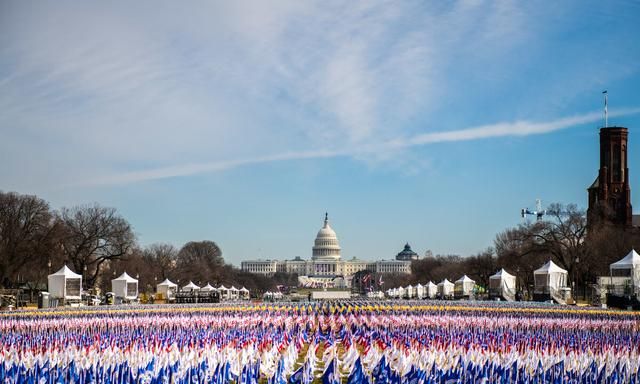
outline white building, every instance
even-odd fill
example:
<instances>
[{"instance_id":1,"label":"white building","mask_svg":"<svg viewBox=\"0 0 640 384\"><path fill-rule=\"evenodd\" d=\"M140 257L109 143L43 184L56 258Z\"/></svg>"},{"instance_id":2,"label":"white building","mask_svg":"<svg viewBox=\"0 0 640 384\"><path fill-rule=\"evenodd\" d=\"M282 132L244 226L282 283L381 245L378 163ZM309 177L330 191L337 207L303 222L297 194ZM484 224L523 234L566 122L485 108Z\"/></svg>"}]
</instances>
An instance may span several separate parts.
<instances>
[{"instance_id":1,"label":"white building","mask_svg":"<svg viewBox=\"0 0 640 384\"><path fill-rule=\"evenodd\" d=\"M289 260L278 261L274 260L258 260L242 261L241 266L242 271L270 276L277 272L297 274L301 285L324 287L344 287L350 285L352 276L359 271L367 270L377 273L411 273L411 260L397 260L365 261L354 258L350 260L341 260L341 248L336 234L329 224L328 216L326 213L323 226L318 232L313 245L311 260L305 260L299 257Z\"/></svg>"},{"instance_id":2,"label":"white building","mask_svg":"<svg viewBox=\"0 0 640 384\"><path fill-rule=\"evenodd\" d=\"M276 273L277 271L278 262L275 260L254 260L250 261L243 261L241 264L241 269L244 271L256 274L260 274L270 276Z\"/></svg>"}]
</instances>

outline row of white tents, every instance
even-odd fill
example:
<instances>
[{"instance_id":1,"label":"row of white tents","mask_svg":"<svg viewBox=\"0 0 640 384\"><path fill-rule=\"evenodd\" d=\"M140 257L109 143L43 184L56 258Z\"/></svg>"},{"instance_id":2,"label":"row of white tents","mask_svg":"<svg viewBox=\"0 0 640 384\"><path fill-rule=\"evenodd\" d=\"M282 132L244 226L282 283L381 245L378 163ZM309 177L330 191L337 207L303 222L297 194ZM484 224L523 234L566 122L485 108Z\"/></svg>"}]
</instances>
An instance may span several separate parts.
<instances>
[{"instance_id":1,"label":"row of white tents","mask_svg":"<svg viewBox=\"0 0 640 384\"><path fill-rule=\"evenodd\" d=\"M453 283L446 279L436 285L430 281L423 286L420 282L416 285L409 285L405 287L393 288L386 291L387 296L393 298L415 298L420 299L442 297L440 298L463 297L468 297L473 294L476 282L465 275Z\"/></svg>"},{"instance_id":2,"label":"row of white tents","mask_svg":"<svg viewBox=\"0 0 640 384\"><path fill-rule=\"evenodd\" d=\"M181 288L180 292L196 293L200 292L204 293L216 291L220 293L220 298L223 300L248 300L250 291L247 288L243 287L239 289L233 286L228 288L221 284L219 287L213 287L208 283L204 287L200 287L191 281L189 283ZM157 285L157 292L161 294L166 298L173 298L178 291L178 285L172 282L168 279L166 279Z\"/></svg>"},{"instance_id":3,"label":"row of white tents","mask_svg":"<svg viewBox=\"0 0 640 384\"><path fill-rule=\"evenodd\" d=\"M467 297L472 295L476 282L465 275L453 283L446 279L436 285L432 281L424 285L420 284L390 289L386 291L387 296L393 298L406 298ZM566 270L558 266L553 261L549 261L534 271L534 293L543 296L549 296L553 298L565 299L569 296L571 290L568 286L568 274ZM635 250L631 250L624 258L610 265L610 276L600 278L612 285L622 285L633 286L636 293L640 292L640 256ZM489 278L489 296L493 298L500 297L511 301L515 299L516 287L516 277L505 270L501 269Z\"/></svg>"},{"instance_id":4,"label":"row of white tents","mask_svg":"<svg viewBox=\"0 0 640 384\"><path fill-rule=\"evenodd\" d=\"M477 283L466 275L453 282L445 279L436 285L432 282L427 283L426 285L418 284L414 286L401 287L387 290L387 296L394 298L450 298L454 297L459 298L472 296ZM546 292L547 294L551 291L566 289L567 279L567 271L559 267L551 261L534 271L535 291ZM489 278L489 296L496 298L500 297L509 301L515 300L516 282L516 277L503 269L501 269Z\"/></svg>"},{"instance_id":5,"label":"row of white tents","mask_svg":"<svg viewBox=\"0 0 640 384\"><path fill-rule=\"evenodd\" d=\"M82 287L82 276L74 272L65 265L58 271L48 276L48 291L51 298L56 299L61 299L67 301L77 301L81 300ZM236 300L249 299L249 290L244 287L239 289L233 286L228 288L223 285L217 288L208 284L204 287L200 287L190 281L188 284L180 289L181 292L203 292L203 293L215 291L219 292L222 300ZM139 294L138 285L138 280L124 272L121 276L112 280L112 291L115 297L119 301L129 301L136 300ZM156 286L158 292L165 298L171 299L178 291L178 285L172 282L168 278Z\"/></svg>"}]
</instances>

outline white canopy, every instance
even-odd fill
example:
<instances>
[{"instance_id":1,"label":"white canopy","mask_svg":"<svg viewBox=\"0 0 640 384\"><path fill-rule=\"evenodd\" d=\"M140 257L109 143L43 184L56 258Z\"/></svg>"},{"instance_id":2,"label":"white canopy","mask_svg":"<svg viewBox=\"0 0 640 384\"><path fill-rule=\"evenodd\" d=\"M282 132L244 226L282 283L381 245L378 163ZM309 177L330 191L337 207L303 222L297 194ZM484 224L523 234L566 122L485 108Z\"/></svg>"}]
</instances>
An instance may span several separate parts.
<instances>
[{"instance_id":1,"label":"white canopy","mask_svg":"<svg viewBox=\"0 0 640 384\"><path fill-rule=\"evenodd\" d=\"M249 290L245 287L243 286L239 291L239 296L244 299L248 299L249 297Z\"/></svg>"},{"instance_id":2,"label":"white canopy","mask_svg":"<svg viewBox=\"0 0 640 384\"><path fill-rule=\"evenodd\" d=\"M501 279L515 278L515 276L509 273L505 270L503 269L501 269L498 271L493 275L489 277L490 281L492 279L500 280Z\"/></svg>"},{"instance_id":3,"label":"white canopy","mask_svg":"<svg viewBox=\"0 0 640 384\"><path fill-rule=\"evenodd\" d=\"M207 285L201 288L200 291L205 292L209 292L215 290L215 288L208 283L207 284Z\"/></svg>"},{"instance_id":4,"label":"white canopy","mask_svg":"<svg viewBox=\"0 0 640 384\"><path fill-rule=\"evenodd\" d=\"M540 268L534 271L534 276L535 288L551 288L556 289L563 288L567 287L567 271L561 268L551 261L548 262Z\"/></svg>"},{"instance_id":5,"label":"white canopy","mask_svg":"<svg viewBox=\"0 0 640 384\"><path fill-rule=\"evenodd\" d=\"M160 286L174 287L178 287L176 286L178 285L172 282L167 278L162 282L156 285L159 287Z\"/></svg>"},{"instance_id":6,"label":"white canopy","mask_svg":"<svg viewBox=\"0 0 640 384\"><path fill-rule=\"evenodd\" d=\"M112 291L117 298L130 299L128 300L136 299L138 295L138 280L130 276L125 272L117 278L112 280Z\"/></svg>"},{"instance_id":7,"label":"white canopy","mask_svg":"<svg viewBox=\"0 0 640 384\"><path fill-rule=\"evenodd\" d=\"M181 289L184 291L191 291L198 290L201 288L195 284L191 281L189 281L189 284L188 284Z\"/></svg>"},{"instance_id":8,"label":"white canopy","mask_svg":"<svg viewBox=\"0 0 640 384\"><path fill-rule=\"evenodd\" d=\"M465 274L465 275L456 281L456 283L474 283L475 285L475 281L471 279Z\"/></svg>"},{"instance_id":9,"label":"white canopy","mask_svg":"<svg viewBox=\"0 0 640 384\"><path fill-rule=\"evenodd\" d=\"M169 297L173 296L178 286L167 278L162 282L158 284L157 284L156 288L157 292L168 298Z\"/></svg>"},{"instance_id":10,"label":"white canopy","mask_svg":"<svg viewBox=\"0 0 640 384\"><path fill-rule=\"evenodd\" d=\"M408 298L412 298L414 294L414 287L411 285L407 285L409 286L405 287L405 294L406 294Z\"/></svg>"},{"instance_id":11,"label":"white canopy","mask_svg":"<svg viewBox=\"0 0 640 384\"><path fill-rule=\"evenodd\" d=\"M225 285L219 285L221 286L217 289L220 293L220 298L223 299L227 299L227 300L231 298L231 293L232 295L231 289L224 286ZM276 293L271 293L274 294Z\"/></svg>"},{"instance_id":12,"label":"white canopy","mask_svg":"<svg viewBox=\"0 0 640 384\"><path fill-rule=\"evenodd\" d=\"M442 282L438 283L437 288L439 293L444 296L449 296L453 293L454 287L454 283L451 283L448 279L444 279Z\"/></svg>"},{"instance_id":13,"label":"white canopy","mask_svg":"<svg viewBox=\"0 0 640 384\"><path fill-rule=\"evenodd\" d=\"M614 275L618 276L622 275L630 277L633 281L634 285L640 285L640 256L633 248L624 258L610 265L610 271L612 276Z\"/></svg>"},{"instance_id":14,"label":"white canopy","mask_svg":"<svg viewBox=\"0 0 640 384\"><path fill-rule=\"evenodd\" d=\"M438 291L437 285L430 281L429 282L429 283L425 285L426 289L426 294L429 298L433 298L437 295L437 291Z\"/></svg>"},{"instance_id":15,"label":"white canopy","mask_svg":"<svg viewBox=\"0 0 640 384\"><path fill-rule=\"evenodd\" d=\"M534 275L542 275L552 273L562 273L566 274L568 272L551 261L551 260L538 269L534 271Z\"/></svg>"},{"instance_id":16,"label":"white canopy","mask_svg":"<svg viewBox=\"0 0 640 384\"><path fill-rule=\"evenodd\" d=\"M489 286L491 290L497 290L501 291L505 289L508 290L515 291L516 285L516 276L512 275L505 270L501 269L494 274L495 275L490 276Z\"/></svg>"},{"instance_id":17,"label":"white canopy","mask_svg":"<svg viewBox=\"0 0 640 384\"><path fill-rule=\"evenodd\" d=\"M48 276L48 290L52 298L71 299L81 299L82 276L72 271L65 265L60 270Z\"/></svg>"},{"instance_id":18,"label":"white canopy","mask_svg":"<svg viewBox=\"0 0 640 384\"><path fill-rule=\"evenodd\" d=\"M640 256L633 248L624 258L614 263L610 264L610 269L634 269L640 267Z\"/></svg>"},{"instance_id":19,"label":"white canopy","mask_svg":"<svg viewBox=\"0 0 640 384\"><path fill-rule=\"evenodd\" d=\"M475 286L475 280L470 279L466 274L455 282L455 288L454 288L456 295L467 296L472 293Z\"/></svg>"}]
</instances>

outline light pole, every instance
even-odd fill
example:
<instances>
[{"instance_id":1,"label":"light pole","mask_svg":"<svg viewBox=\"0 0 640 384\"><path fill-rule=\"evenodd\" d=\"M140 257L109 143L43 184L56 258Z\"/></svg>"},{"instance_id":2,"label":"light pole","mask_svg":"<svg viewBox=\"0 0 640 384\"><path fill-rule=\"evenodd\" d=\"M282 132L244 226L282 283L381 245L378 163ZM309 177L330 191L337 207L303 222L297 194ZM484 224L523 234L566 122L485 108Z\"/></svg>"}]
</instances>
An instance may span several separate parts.
<instances>
[{"instance_id":1,"label":"light pole","mask_svg":"<svg viewBox=\"0 0 640 384\"><path fill-rule=\"evenodd\" d=\"M579 265L580 259L579 257L576 257L574 269L574 290L571 295L575 295L576 299L578 295L577 292L578 287L577 282L577 278Z\"/></svg>"}]
</instances>

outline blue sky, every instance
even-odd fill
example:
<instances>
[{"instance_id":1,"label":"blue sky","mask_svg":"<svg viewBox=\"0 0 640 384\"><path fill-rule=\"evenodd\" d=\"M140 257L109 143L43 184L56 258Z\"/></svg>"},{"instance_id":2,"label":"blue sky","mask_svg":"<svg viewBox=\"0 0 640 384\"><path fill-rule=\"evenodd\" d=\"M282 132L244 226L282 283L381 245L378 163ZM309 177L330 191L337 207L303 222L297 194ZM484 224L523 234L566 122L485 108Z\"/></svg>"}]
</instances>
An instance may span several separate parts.
<instances>
[{"instance_id":1,"label":"blue sky","mask_svg":"<svg viewBox=\"0 0 640 384\"><path fill-rule=\"evenodd\" d=\"M327 210L346 256L371 259L392 258L408 240L417 252L472 254L491 245L496 233L520 223L519 209L536 201L574 203L586 209L586 190L598 172L598 129L602 122L602 90L609 91L609 123L630 127L629 163L635 212L640 209L640 134L640 3L631 1L429 2L193 1L36 2L0 1L0 189L43 196L54 208L95 202L114 207L133 224L140 243L169 242L179 246L190 240L214 239L221 247L226 260L238 265L245 259L309 257L314 237Z\"/></svg>"}]
</instances>

